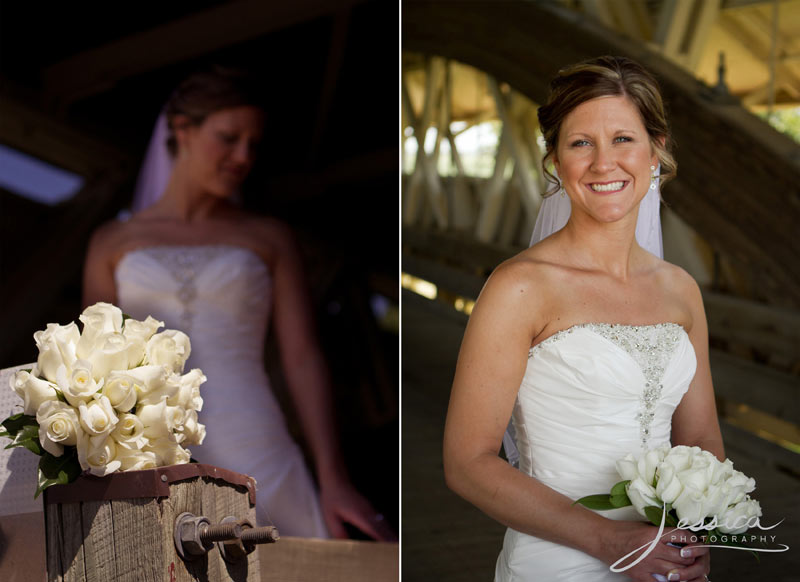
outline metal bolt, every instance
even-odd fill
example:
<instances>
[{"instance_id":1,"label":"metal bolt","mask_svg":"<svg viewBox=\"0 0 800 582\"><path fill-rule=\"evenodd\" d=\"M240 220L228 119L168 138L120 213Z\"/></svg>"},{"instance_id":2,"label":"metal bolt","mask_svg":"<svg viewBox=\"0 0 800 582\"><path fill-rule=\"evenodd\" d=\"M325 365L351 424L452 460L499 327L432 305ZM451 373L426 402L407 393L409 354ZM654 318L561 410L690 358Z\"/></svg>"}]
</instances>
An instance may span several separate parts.
<instances>
[{"instance_id":1,"label":"metal bolt","mask_svg":"<svg viewBox=\"0 0 800 582\"><path fill-rule=\"evenodd\" d=\"M273 526L263 526L265 527L249 528L242 531L241 539L245 546L252 544L269 543L275 543L279 538L279 534L277 528Z\"/></svg>"},{"instance_id":2,"label":"metal bolt","mask_svg":"<svg viewBox=\"0 0 800 582\"><path fill-rule=\"evenodd\" d=\"M237 523L222 523L214 526L208 525L200 527L200 538L204 543L231 540L240 538L242 534L242 527Z\"/></svg>"}]
</instances>

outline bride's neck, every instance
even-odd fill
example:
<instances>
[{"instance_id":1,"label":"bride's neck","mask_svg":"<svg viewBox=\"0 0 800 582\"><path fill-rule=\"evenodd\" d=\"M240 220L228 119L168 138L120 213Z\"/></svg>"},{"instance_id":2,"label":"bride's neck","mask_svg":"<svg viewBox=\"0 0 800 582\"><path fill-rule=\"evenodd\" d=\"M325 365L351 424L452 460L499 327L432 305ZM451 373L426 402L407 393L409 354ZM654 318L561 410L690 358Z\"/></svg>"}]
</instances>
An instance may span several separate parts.
<instances>
[{"instance_id":1,"label":"bride's neck","mask_svg":"<svg viewBox=\"0 0 800 582\"><path fill-rule=\"evenodd\" d=\"M184 222L195 222L210 219L225 205L225 201L206 192L176 169L172 174L162 196L152 208L152 213L165 218L169 218Z\"/></svg>"},{"instance_id":2,"label":"bride's neck","mask_svg":"<svg viewBox=\"0 0 800 582\"><path fill-rule=\"evenodd\" d=\"M602 223L583 217L571 217L564 229L564 234L569 244L574 250L572 254L581 267L605 272L617 279L625 281L630 277L636 253L640 248L635 238L636 216L632 216L632 220L628 219L609 223Z\"/></svg>"}]
</instances>

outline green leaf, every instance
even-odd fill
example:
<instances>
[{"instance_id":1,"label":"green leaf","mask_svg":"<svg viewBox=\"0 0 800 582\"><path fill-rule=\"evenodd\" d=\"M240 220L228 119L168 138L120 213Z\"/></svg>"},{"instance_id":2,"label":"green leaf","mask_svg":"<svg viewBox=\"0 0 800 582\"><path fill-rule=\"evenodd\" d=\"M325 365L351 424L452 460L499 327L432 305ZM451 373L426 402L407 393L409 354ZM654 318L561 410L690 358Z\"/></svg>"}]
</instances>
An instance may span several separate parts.
<instances>
[{"instance_id":1,"label":"green leaf","mask_svg":"<svg viewBox=\"0 0 800 582\"><path fill-rule=\"evenodd\" d=\"M630 481L631 480L624 480L614 485L611 490L610 494L613 496L626 495L627 497L627 492L626 488Z\"/></svg>"},{"instance_id":2,"label":"green leaf","mask_svg":"<svg viewBox=\"0 0 800 582\"><path fill-rule=\"evenodd\" d=\"M663 509L662 507L648 506L644 508L646 516L650 521L653 525L660 526L662 517Z\"/></svg>"},{"instance_id":3,"label":"green leaf","mask_svg":"<svg viewBox=\"0 0 800 582\"><path fill-rule=\"evenodd\" d=\"M33 425L38 426L35 416L18 413L7 418L0 423L6 430L8 433L1 436L15 436L23 427Z\"/></svg>"},{"instance_id":4,"label":"green leaf","mask_svg":"<svg viewBox=\"0 0 800 582\"><path fill-rule=\"evenodd\" d=\"M624 493L620 495L616 495L612 494L610 497L610 501L612 505L616 508L624 507L632 505L632 503L626 494Z\"/></svg>"},{"instance_id":5,"label":"green leaf","mask_svg":"<svg viewBox=\"0 0 800 582\"><path fill-rule=\"evenodd\" d=\"M37 498L47 487L57 484L66 484L75 480L81 473L81 469L77 454L76 447L66 447L63 456L56 457L47 452L43 454L39 464L38 483L34 498Z\"/></svg>"},{"instance_id":6,"label":"green leaf","mask_svg":"<svg viewBox=\"0 0 800 582\"><path fill-rule=\"evenodd\" d=\"M608 510L616 508L610 501L611 496L607 494L597 494L595 495L590 495L577 500L572 504L579 503L588 508L596 510Z\"/></svg>"},{"instance_id":7,"label":"green leaf","mask_svg":"<svg viewBox=\"0 0 800 582\"><path fill-rule=\"evenodd\" d=\"M8 449L23 446L24 447L37 455L42 455L42 450L39 438L39 427L37 423L33 425L26 425L16 433L11 443L4 448Z\"/></svg>"}]
</instances>

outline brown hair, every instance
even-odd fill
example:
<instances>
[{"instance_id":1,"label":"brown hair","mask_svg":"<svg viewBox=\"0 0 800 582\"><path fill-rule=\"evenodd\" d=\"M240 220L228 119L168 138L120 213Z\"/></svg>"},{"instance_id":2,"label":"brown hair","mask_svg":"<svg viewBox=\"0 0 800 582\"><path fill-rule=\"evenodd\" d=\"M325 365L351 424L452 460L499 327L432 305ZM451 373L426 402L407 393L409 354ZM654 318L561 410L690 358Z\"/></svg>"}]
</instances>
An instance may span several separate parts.
<instances>
[{"instance_id":1,"label":"brown hair","mask_svg":"<svg viewBox=\"0 0 800 582\"><path fill-rule=\"evenodd\" d=\"M177 144L174 134L173 122L176 115L186 115L192 124L199 125L211 114L222 109L245 106L265 107L264 90L258 79L246 70L216 65L211 65L192 74L179 84L166 103L165 108L170 134L167 141L167 149L174 156L177 151Z\"/></svg>"},{"instance_id":2,"label":"brown hair","mask_svg":"<svg viewBox=\"0 0 800 582\"><path fill-rule=\"evenodd\" d=\"M538 118L546 145L546 154L542 162L546 180L555 186L559 186L558 180L547 168L547 164L557 147L560 128L567 115L582 103L598 97L611 96L627 96L638 109L654 150L661 164L660 181L662 186L676 176L677 164L671 152L673 147L659 86L654 77L636 62L625 57L613 56L601 56L561 69L551 83L547 103L538 109ZM556 189L551 189L548 194L552 194Z\"/></svg>"}]
</instances>

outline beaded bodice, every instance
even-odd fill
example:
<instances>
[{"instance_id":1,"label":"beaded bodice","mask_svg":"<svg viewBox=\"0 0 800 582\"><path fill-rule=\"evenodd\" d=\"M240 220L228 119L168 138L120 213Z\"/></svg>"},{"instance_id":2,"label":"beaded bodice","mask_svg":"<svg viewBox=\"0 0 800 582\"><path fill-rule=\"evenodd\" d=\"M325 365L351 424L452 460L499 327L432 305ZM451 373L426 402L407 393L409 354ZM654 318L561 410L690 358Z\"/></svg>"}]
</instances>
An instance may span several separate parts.
<instances>
[{"instance_id":1,"label":"beaded bodice","mask_svg":"<svg viewBox=\"0 0 800 582\"><path fill-rule=\"evenodd\" d=\"M680 325L672 323L637 326L601 323L589 323L574 326L557 333L531 348L512 416L520 458L520 469L569 495L591 494L604 489L596 484L606 478L612 486L616 481L615 461L626 455L670 441L672 415L693 378L696 364L693 348L687 334Z\"/></svg>"},{"instance_id":2,"label":"beaded bodice","mask_svg":"<svg viewBox=\"0 0 800 582\"><path fill-rule=\"evenodd\" d=\"M272 286L269 271L265 263L250 249L230 245L199 245L195 246L154 246L141 248L128 253L118 263L115 275L119 305L125 313L140 320L150 315L165 322L165 328L178 329L188 334L192 343L192 355L186 366L217 361L262 368L264 340L271 309Z\"/></svg>"}]
</instances>

